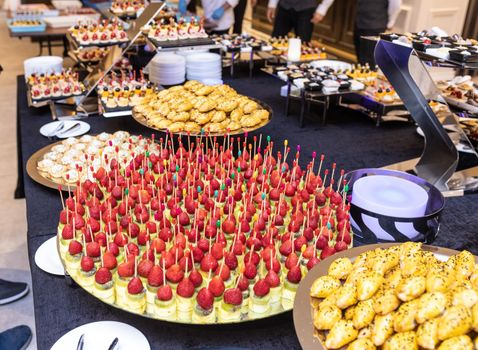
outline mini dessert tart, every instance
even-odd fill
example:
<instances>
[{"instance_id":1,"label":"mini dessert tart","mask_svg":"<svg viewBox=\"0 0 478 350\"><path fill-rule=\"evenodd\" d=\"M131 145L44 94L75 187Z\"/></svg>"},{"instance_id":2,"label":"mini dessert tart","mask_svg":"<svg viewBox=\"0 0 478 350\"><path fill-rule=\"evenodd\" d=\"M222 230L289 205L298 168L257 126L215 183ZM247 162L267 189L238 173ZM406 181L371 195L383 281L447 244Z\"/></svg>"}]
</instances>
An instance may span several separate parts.
<instances>
[{"instance_id":1,"label":"mini dessert tart","mask_svg":"<svg viewBox=\"0 0 478 350\"><path fill-rule=\"evenodd\" d=\"M249 317L254 318L259 316L263 316L269 312L270 312L270 287L268 283L265 279L261 279L256 282L254 286L252 295L250 296L249 305Z\"/></svg>"},{"instance_id":2,"label":"mini dessert tart","mask_svg":"<svg viewBox=\"0 0 478 350\"><path fill-rule=\"evenodd\" d=\"M168 284L164 284L158 288L157 295L155 299L155 304L154 313L158 318L165 319L175 319L177 311L176 301L172 289Z\"/></svg>"},{"instance_id":3,"label":"mini dessert tart","mask_svg":"<svg viewBox=\"0 0 478 350\"><path fill-rule=\"evenodd\" d=\"M215 323L216 319L216 312L214 306L214 301L215 297L208 287L204 287L200 289L196 297L197 303L192 315L192 321L197 324L210 324Z\"/></svg>"},{"instance_id":4,"label":"mini dessert tart","mask_svg":"<svg viewBox=\"0 0 478 350\"><path fill-rule=\"evenodd\" d=\"M96 270L95 265L93 259L87 256L83 256L81 260L81 267L77 273L77 279L79 284L87 291L92 292L95 279L95 274Z\"/></svg>"},{"instance_id":5,"label":"mini dessert tart","mask_svg":"<svg viewBox=\"0 0 478 350\"><path fill-rule=\"evenodd\" d=\"M59 182L61 180L66 169L63 165L59 164L55 164L54 166L50 168L49 175L51 178Z\"/></svg>"},{"instance_id":6,"label":"mini dessert tart","mask_svg":"<svg viewBox=\"0 0 478 350\"><path fill-rule=\"evenodd\" d=\"M110 270L105 267L100 267L97 271L95 275L95 279L93 291L94 295L103 301L112 305L115 301L115 292L113 284L114 284L112 276Z\"/></svg>"},{"instance_id":7,"label":"mini dessert tart","mask_svg":"<svg viewBox=\"0 0 478 350\"><path fill-rule=\"evenodd\" d=\"M127 288L126 299L126 303L128 310L139 314L143 314L146 309L146 293L142 282L139 277L133 277L128 284Z\"/></svg>"},{"instance_id":8,"label":"mini dessert tart","mask_svg":"<svg viewBox=\"0 0 478 350\"><path fill-rule=\"evenodd\" d=\"M220 306L217 311L218 321L226 323L229 322L239 322L241 319L241 312L243 300L243 296L241 290L238 288L229 288L224 293L224 297L222 301Z\"/></svg>"},{"instance_id":9,"label":"mini dessert tart","mask_svg":"<svg viewBox=\"0 0 478 350\"><path fill-rule=\"evenodd\" d=\"M177 308L177 317L178 321L187 322L191 321L192 314L194 306L194 301L195 301L193 297L195 292L195 288L193 284L188 277L185 277L178 285L176 290L177 294L176 300Z\"/></svg>"},{"instance_id":10,"label":"mini dessert tart","mask_svg":"<svg viewBox=\"0 0 478 350\"><path fill-rule=\"evenodd\" d=\"M117 107L118 105L115 99L111 94L110 96L107 100L106 105L106 107L112 109Z\"/></svg>"},{"instance_id":11,"label":"mini dessert tart","mask_svg":"<svg viewBox=\"0 0 478 350\"><path fill-rule=\"evenodd\" d=\"M120 107L127 107L129 105L129 101L127 97L122 96L120 98L119 96L118 105Z\"/></svg>"}]
</instances>

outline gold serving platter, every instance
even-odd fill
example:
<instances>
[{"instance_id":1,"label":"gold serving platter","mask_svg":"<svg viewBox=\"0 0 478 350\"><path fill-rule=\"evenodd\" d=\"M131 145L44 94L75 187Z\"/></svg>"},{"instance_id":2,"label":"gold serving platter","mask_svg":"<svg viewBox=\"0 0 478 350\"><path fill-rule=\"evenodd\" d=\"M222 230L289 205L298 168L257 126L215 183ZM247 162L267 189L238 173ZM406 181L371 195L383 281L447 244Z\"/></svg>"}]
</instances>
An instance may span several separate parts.
<instances>
[{"instance_id":1,"label":"gold serving platter","mask_svg":"<svg viewBox=\"0 0 478 350\"><path fill-rule=\"evenodd\" d=\"M134 315L138 315L146 318L180 324L197 325L201 326L216 325L221 325L234 324L257 321L269 318L283 314L292 310L292 307L286 309L281 306L280 309L270 313L263 317L259 318L252 318L244 317L238 322L218 322L216 317L216 323L204 323L186 322L179 320L176 318L161 318L155 315L147 313L138 313L131 310L127 308L122 307L115 303L106 302L97 297L92 291L84 288L83 287L77 277L74 273L70 273L66 265L63 257L61 253L60 244L60 237L58 232L57 234L57 248L59 257L64 268L66 274L79 286L90 295L108 305L115 308L129 313Z\"/></svg>"},{"instance_id":2,"label":"gold serving platter","mask_svg":"<svg viewBox=\"0 0 478 350\"><path fill-rule=\"evenodd\" d=\"M269 118L256 126L252 128L245 128L227 133L228 135L232 136L237 135L241 135L247 132L251 132L260 129L268 124L272 121L273 115L273 111L271 107L263 102L251 97L247 97L250 99L258 103L261 107L269 112ZM152 126L148 123L145 117L141 114L134 111L134 108L132 114L133 119L144 126L150 129L158 131L167 133L169 131L166 129L159 129ZM226 133L207 133L207 136L214 137L223 137ZM189 136L206 136L206 133L198 133L200 134L193 133L189 133ZM188 132L178 132L174 135L188 136Z\"/></svg>"},{"instance_id":3,"label":"gold serving platter","mask_svg":"<svg viewBox=\"0 0 478 350\"><path fill-rule=\"evenodd\" d=\"M379 248L386 249L401 243L382 243L380 244L366 245L350 249L337 253L318 263L305 277L300 284L295 297L293 312L294 327L301 346L303 350L329 350L325 346L325 334L322 332L317 332L314 326L310 293L310 289L314 281L321 276L327 275L329 266L338 258L348 258L353 261L356 257L363 253ZM447 258L461 252L451 249L428 245L422 245L422 250L431 252L440 259L440 257ZM475 262L478 263L478 257L475 256Z\"/></svg>"},{"instance_id":4,"label":"gold serving platter","mask_svg":"<svg viewBox=\"0 0 478 350\"><path fill-rule=\"evenodd\" d=\"M68 185L65 181L56 181L41 174L37 167L38 162L41 160L46 153L50 152L53 147L62 143L62 141L59 141L52 144L46 146L35 152L28 160L26 166L26 170L31 179L40 184L49 188L56 189L60 186L63 191L67 191L68 189L73 190L76 188L76 184L72 184Z\"/></svg>"}]
</instances>

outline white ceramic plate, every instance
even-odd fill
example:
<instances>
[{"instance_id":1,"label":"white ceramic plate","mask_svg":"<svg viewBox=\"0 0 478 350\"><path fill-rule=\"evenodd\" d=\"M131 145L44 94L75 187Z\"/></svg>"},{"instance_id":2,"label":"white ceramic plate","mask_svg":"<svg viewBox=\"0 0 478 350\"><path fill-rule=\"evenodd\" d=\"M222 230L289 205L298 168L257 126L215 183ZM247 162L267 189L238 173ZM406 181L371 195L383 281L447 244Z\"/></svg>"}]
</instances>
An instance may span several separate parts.
<instances>
[{"instance_id":1,"label":"white ceramic plate","mask_svg":"<svg viewBox=\"0 0 478 350\"><path fill-rule=\"evenodd\" d=\"M115 350L150 350L151 348L145 336L137 329L125 323L110 321L101 321L86 324L72 330L60 338L53 346L50 350L55 350L76 349L79 340L82 334L84 334L84 350L96 350L107 349L117 336L119 340Z\"/></svg>"},{"instance_id":2,"label":"white ceramic plate","mask_svg":"<svg viewBox=\"0 0 478 350\"><path fill-rule=\"evenodd\" d=\"M37 250L34 257L35 263L39 268L48 273L55 275L64 276L64 269L57 250L57 238L58 237L54 236L43 243Z\"/></svg>"},{"instance_id":3,"label":"white ceramic plate","mask_svg":"<svg viewBox=\"0 0 478 350\"><path fill-rule=\"evenodd\" d=\"M57 128L59 123L65 123L63 130L67 129L71 126L76 123L80 123L80 127L59 135L56 137L63 139L63 138L74 137L82 135L86 133L90 130L90 125L84 121L74 120L69 120L65 121L57 121L53 122L43 125L40 129L41 134L46 137L50 134Z\"/></svg>"}]
</instances>

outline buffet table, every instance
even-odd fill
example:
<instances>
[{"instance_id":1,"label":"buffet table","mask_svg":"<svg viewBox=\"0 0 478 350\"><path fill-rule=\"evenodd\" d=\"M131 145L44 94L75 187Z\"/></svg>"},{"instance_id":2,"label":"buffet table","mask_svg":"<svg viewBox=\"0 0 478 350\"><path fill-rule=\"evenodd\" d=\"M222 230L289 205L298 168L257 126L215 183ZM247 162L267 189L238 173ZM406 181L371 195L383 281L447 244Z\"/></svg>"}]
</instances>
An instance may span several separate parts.
<instances>
[{"instance_id":1,"label":"buffet table","mask_svg":"<svg viewBox=\"0 0 478 350\"><path fill-rule=\"evenodd\" d=\"M18 38L29 37L32 41L37 40L39 43L39 48L40 50L38 55L41 56L43 53L43 48L48 48L48 55L52 55L52 47L56 47L60 46L63 47L63 56L67 56L68 48L68 44L66 38L66 33L68 28L53 28L47 27L45 31L37 32L14 33L10 31L9 33L10 37L14 38ZM58 43L58 41L62 41L62 44Z\"/></svg>"},{"instance_id":2,"label":"buffet table","mask_svg":"<svg viewBox=\"0 0 478 350\"><path fill-rule=\"evenodd\" d=\"M51 142L39 134L38 129L51 120L50 109L28 108L23 77L18 77L18 124L19 148L23 169L28 228L27 237L32 279L38 349L48 349L67 331L85 323L102 320L115 320L128 323L142 331L148 339L153 349L184 349L213 346L225 346L255 349L300 349L290 313L262 321L229 326L188 326L147 319L115 309L94 298L82 289L67 285L64 278L51 276L37 268L34 262L34 253L41 244L55 234L61 205L57 191L46 188L32 181L25 172L25 165L29 157L36 151ZM286 118L283 112L284 101L279 95L280 81L257 71L254 79L237 79L226 82L239 92L259 99L273 107L275 119L260 131L275 140L277 149L282 148L282 141L288 139L292 150L299 143L303 149L317 149L327 155L325 165L329 166L335 161L338 168L349 170L366 167L377 167L418 156L423 148L423 140L414 131L414 127L409 124L397 123L388 123L378 130L372 121L359 113L339 107L331 111L329 124L325 127L316 125L301 130L293 118ZM435 244L460 250L469 249L473 254L478 254L478 217L471 215L478 210L478 195L448 199L442 218L442 226ZM143 127L128 117L106 119L101 117L93 117L86 120L91 126L91 134L124 130L134 134L151 135L151 131ZM311 155L304 154L300 160L305 164L310 160Z\"/></svg>"}]
</instances>

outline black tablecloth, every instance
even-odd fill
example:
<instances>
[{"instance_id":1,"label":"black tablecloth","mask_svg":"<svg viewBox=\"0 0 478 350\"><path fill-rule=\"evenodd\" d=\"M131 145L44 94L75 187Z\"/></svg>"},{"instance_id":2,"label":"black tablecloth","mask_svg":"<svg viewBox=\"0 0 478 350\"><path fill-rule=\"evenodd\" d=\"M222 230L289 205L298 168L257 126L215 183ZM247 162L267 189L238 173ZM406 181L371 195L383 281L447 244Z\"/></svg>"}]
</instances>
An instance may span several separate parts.
<instances>
[{"instance_id":1,"label":"black tablecloth","mask_svg":"<svg viewBox=\"0 0 478 350\"><path fill-rule=\"evenodd\" d=\"M59 337L71 329L85 323L101 320L114 320L126 322L136 327L146 335L153 349L186 349L198 346L238 346L253 349L292 349L299 348L290 313L267 320L232 326L183 326L144 318L126 313L103 304L79 288L67 286L64 279L48 275L35 266L33 256L37 248L55 233L61 205L57 191L48 189L34 182L25 174L24 188L27 206L28 236L28 246L32 277L38 349L49 349ZM252 80L246 78L227 81L239 92L259 99L269 104L274 109L274 120L260 131L270 136L280 149L287 138L291 147L301 144L301 160L305 163L310 159L312 150L326 154L326 167L336 161L338 168L349 170L366 167L378 167L419 156L423 147L423 140L415 133L413 125L399 122L387 122L377 129L374 122L357 112L335 107L329 114L327 125L322 126L317 123L311 123L301 130L295 117L286 118L283 112L285 103L279 96L280 81L258 72ZM477 194L448 200L442 218L442 225L435 244L456 249L470 249L474 254L478 253L478 198ZM33 109L27 107L24 82L18 77L18 122L23 166L33 152L51 142L39 134L39 128L51 120L49 109ZM100 117L92 117L87 120L91 125L91 134L121 130L150 135L149 131L128 117L108 119Z\"/></svg>"}]
</instances>

